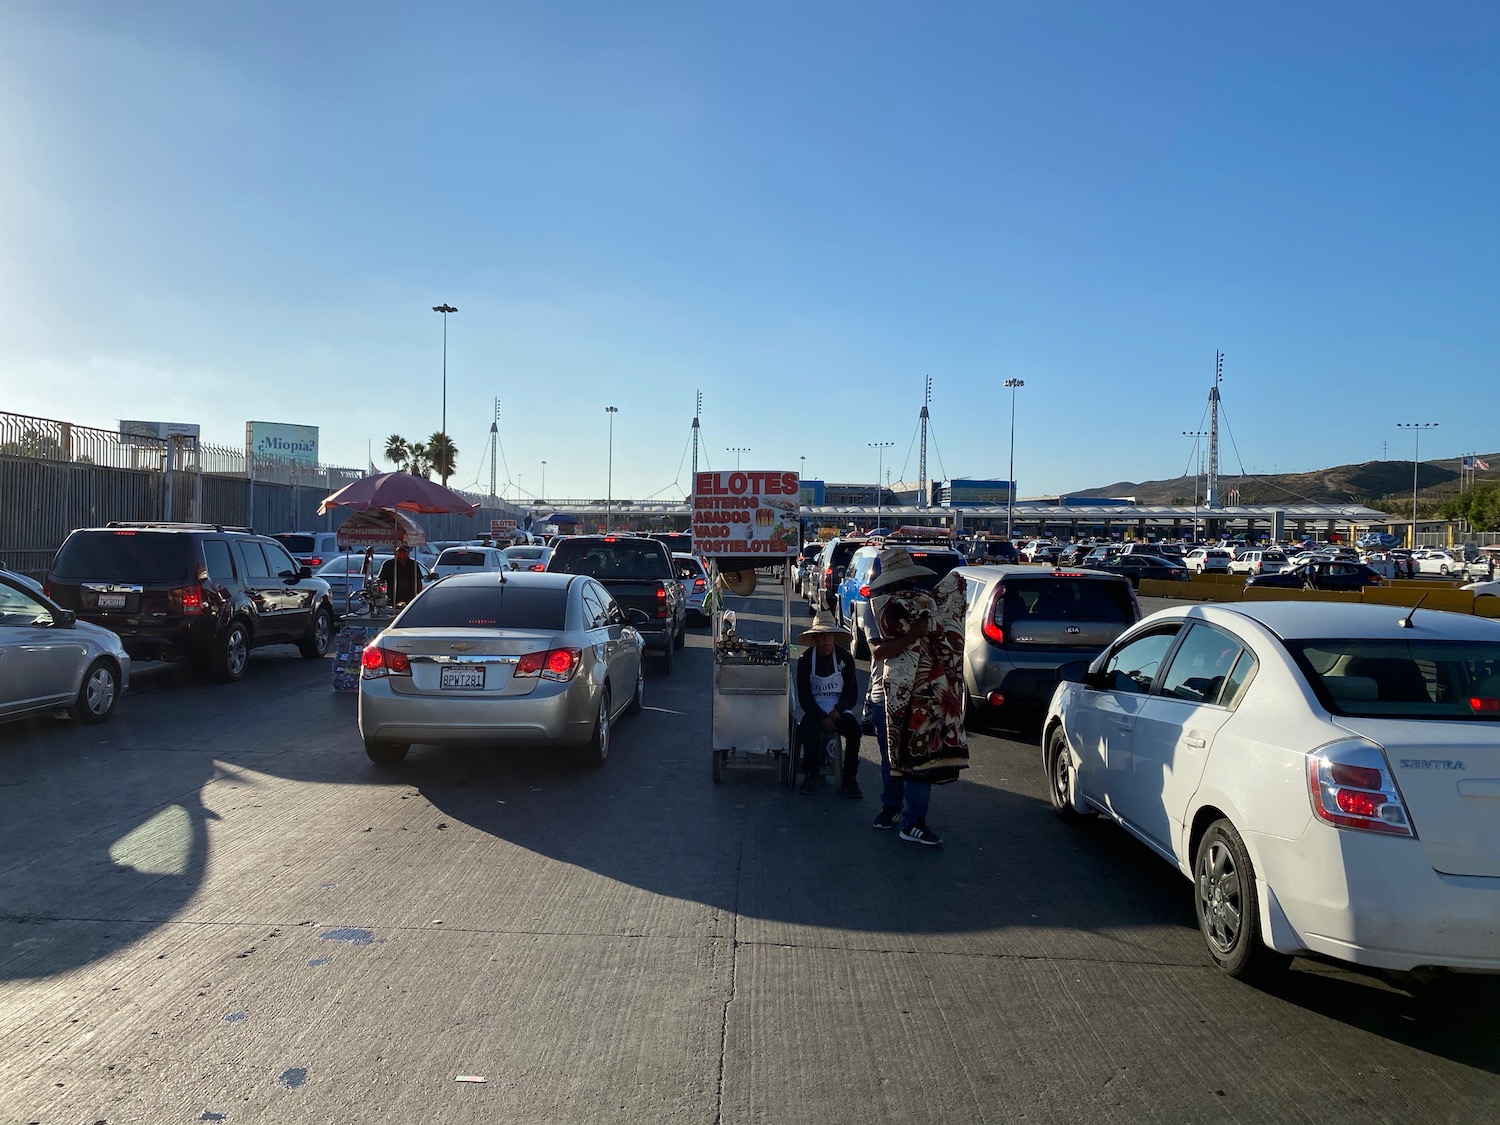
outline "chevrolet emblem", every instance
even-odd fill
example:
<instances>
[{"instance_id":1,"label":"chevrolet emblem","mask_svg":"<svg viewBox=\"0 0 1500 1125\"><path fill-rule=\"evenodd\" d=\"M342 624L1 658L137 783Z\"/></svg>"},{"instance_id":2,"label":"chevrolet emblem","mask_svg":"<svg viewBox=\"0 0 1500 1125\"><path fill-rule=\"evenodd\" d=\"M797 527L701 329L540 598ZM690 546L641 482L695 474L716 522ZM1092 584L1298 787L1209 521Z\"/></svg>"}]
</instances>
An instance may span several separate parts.
<instances>
[{"instance_id":1,"label":"chevrolet emblem","mask_svg":"<svg viewBox=\"0 0 1500 1125\"><path fill-rule=\"evenodd\" d=\"M454 651L466 652L471 651L473 647L471 644L465 643L456 643L449 646Z\"/></svg>"}]
</instances>

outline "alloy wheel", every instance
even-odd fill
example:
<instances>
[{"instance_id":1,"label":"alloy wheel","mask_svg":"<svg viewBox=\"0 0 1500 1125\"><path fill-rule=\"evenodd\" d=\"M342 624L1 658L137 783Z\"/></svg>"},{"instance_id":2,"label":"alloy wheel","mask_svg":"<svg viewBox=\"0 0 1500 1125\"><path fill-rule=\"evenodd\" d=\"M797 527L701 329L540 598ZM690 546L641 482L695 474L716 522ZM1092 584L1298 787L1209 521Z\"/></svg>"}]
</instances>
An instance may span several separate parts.
<instances>
[{"instance_id":1,"label":"alloy wheel","mask_svg":"<svg viewBox=\"0 0 1500 1125\"><path fill-rule=\"evenodd\" d=\"M1206 938L1219 956L1227 956L1233 952L1241 938L1243 900L1240 873L1236 867L1232 853L1223 841L1215 841L1201 854L1197 876L1197 885Z\"/></svg>"}]
</instances>

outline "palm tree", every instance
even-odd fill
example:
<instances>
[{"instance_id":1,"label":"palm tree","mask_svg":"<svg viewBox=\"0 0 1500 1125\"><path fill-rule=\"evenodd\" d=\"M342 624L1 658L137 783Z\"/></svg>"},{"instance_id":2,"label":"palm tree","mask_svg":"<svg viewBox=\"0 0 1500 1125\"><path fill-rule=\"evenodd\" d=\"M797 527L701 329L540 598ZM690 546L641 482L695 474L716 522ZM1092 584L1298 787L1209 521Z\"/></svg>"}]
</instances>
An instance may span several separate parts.
<instances>
[{"instance_id":1,"label":"palm tree","mask_svg":"<svg viewBox=\"0 0 1500 1125\"><path fill-rule=\"evenodd\" d=\"M409 446L408 454L409 458L407 470L409 473L427 478L431 469L427 445L417 441Z\"/></svg>"},{"instance_id":2,"label":"palm tree","mask_svg":"<svg viewBox=\"0 0 1500 1125\"><path fill-rule=\"evenodd\" d=\"M444 486L454 473L458 451L448 435L440 431L432 434L426 442L427 461L431 468L438 473Z\"/></svg>"},{"instance_id":3,"label":"palm tree","mask_svg":"<svg viewBox=\"0 0 1500 1125\"><path fill-rule=\"evenodd\" d=\"M403 470L410 457L410 446L402 436L393 433L387 438L384 451L384 457L395 464L397 471Z\"/></svg>"}]
</instances>

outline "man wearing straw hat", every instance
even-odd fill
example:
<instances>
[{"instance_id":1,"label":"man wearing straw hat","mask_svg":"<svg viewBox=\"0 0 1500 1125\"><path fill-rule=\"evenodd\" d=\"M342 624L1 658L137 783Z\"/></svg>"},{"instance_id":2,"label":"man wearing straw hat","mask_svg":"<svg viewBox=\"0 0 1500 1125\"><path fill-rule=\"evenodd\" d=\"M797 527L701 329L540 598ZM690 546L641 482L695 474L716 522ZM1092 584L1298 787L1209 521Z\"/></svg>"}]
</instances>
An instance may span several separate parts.
<instances>
[{"instance_id":1,"label":"man wearing straw hat","mask_svg":"<svg viewBox=\"0 0 1500 1125\"><path fill-rule=\"evenodd\" d=\"M821 782L820 772L824 749L829 739L842 736L844 744L840 796L857 799L863 796L856 778L861 730L859 720L851 713L859 699L856 664L848 649L852 635L831 620L819 617L796 640L805 649L796 665L796 686L798 703L804 713L799 726L799 740L802 746L804 781L798 792L807 795L815 793Z\"/></svg>"}]
</instances>

